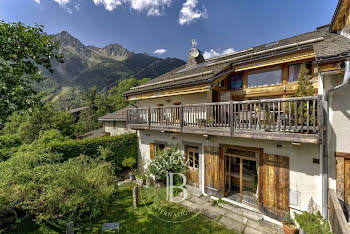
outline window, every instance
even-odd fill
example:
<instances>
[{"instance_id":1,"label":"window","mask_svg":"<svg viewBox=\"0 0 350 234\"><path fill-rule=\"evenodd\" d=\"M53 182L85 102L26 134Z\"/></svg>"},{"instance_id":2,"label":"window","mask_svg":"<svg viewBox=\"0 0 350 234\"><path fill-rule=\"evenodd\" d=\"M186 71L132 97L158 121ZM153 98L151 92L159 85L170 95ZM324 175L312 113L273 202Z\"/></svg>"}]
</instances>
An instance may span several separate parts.
<instances>
[{"instance_id":1,"label":"window","mask_svg":"<svg viewBox=\"0 0 350 234\"><path fill-rule=\"evenodd\" d=\"M115 121L113 121L113 128L116 128L117 124L117 122Z\"/></svg>"},{"instance_id":2,"label":"window","mask_svg":"<svg viewBox=\"0 0 350 234\"><path fill-rule=\"evenodd\" d=\"M248 88L253 87L266 86L280 84L281 82L282 76L282 72L280 67L274 67L276 68L262 70L251 72L248 73Z\"/></svg>"},{"instance_id":3,"label":"window","mask_svg":"<svg viewBox=\"0 0 350 234\"><path fill-rule=\"evenodd\" d=\"M238 90L242 89L243 81L243 73L235 73L237 74L232 74L228 77L229 83L229 88L234 90Z\"/></svg>"},{"instance_id":4,"label":"window","mask_svg":"<svg viewBox=\"0 0 350 234\"><path fill-rule=\"evenodd\" d=\"M195 168L193 169L198 169L199 167L199 147L186 146L186 154L188 162L188 167Z\"/></svg>"},{"instance_id":5,"label":"window","mask_svg":"<svg viewBox=\"0 0 350 234\"><path fill-rule=\"evenodd\" d=\"M155 143L155 152L156 154L161 151L165 148L165 144L161 143Z\"/></svg>"},{"instance_id":6,"label":"window","mask_svg":"<svg viewBox=\"0 0 350 234\"><path fill-rule=\"evenodd\" d=\"M298 63L300 64L296 64L290 65L288 66L289 82L297 82L299 79L299 75L300 69L303 63ZM312 71L312 66L311 62L305 64L307 69L309 70L309 74L311 77Z\"/></svg>"}]
</instances>

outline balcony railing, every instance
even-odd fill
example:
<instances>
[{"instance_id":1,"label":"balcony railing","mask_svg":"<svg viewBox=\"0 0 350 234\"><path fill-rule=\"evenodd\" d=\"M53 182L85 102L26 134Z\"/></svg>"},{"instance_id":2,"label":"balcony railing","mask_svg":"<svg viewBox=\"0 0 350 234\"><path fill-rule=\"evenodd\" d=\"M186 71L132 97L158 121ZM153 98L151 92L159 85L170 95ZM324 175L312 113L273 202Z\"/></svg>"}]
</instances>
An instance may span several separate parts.
<instances>
[{"instance_id":1,"label":"balcony railing","mask_svg":"<svg viewBox=\"0 0 350 234\"><path fill-rule=\"evenodd\" d=\"M128 126L135 129L147 129L174 132L196 133L201 134L268 139L272 139L279 140L282 136L283 140L312 143L319 143L322 138L322 116L321 97L312 96L308 97L271 99L243 101L238 101L171 106L139 108L133 109L128 109L127 122Z\"/></svg>"}]
</instances>

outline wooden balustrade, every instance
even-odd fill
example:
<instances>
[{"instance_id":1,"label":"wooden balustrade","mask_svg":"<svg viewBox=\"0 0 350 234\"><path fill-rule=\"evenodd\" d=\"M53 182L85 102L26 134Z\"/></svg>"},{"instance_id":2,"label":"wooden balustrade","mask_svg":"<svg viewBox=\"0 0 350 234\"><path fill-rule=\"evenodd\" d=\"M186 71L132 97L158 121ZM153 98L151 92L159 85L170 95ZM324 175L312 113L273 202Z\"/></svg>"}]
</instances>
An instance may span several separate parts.
<instances>
[{"instance_id":1,"label":"wooden balustrade","mask_svg":"<svg viewBox=\"0 0 350 234\"><path fill-rule=\"evenodd\" d=\"M180 132L216 135L233 136L243 137L248 136L251 132L260 133L264 133L261 138L269 133L300 134L318 136L317 142L318 144L321 137L321 130L323 113L321 103L321 96L272 99L210 103L170 106L155 107L128 109L127 120L129 127L136 129L149 129ZM290 140L296 139L292 134ZM315 143L315 137L311 137ZM311 138L306 136L303 138Z\"/></svg>"}]
</instances>

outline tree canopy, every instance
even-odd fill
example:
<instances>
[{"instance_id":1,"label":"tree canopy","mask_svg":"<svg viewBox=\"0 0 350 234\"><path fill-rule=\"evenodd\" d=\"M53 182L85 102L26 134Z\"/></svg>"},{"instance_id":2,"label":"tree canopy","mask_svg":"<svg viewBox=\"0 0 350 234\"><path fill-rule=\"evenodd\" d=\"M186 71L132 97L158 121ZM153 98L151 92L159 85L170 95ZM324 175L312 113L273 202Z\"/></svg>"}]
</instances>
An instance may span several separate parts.
<instances>
[{"instance_id":1,"label":"tree canopy","mask_svg":"<svg viewBox=\"0 0 350 234\"><path fill-rule=\"evenodd\" d=\"M44 33L42 24L34 27L26 26L22 23L7 23L1 20L0 25L0 124L4 122L14 111L28 111L36 103L40 101L40 97L37 91L31 86L35 82L39 82L45 79L40 69L46 69L52 73L52 61L63 62L63 55L58 52L59 44L54 37Z\"/></svg>"}]
</instances>

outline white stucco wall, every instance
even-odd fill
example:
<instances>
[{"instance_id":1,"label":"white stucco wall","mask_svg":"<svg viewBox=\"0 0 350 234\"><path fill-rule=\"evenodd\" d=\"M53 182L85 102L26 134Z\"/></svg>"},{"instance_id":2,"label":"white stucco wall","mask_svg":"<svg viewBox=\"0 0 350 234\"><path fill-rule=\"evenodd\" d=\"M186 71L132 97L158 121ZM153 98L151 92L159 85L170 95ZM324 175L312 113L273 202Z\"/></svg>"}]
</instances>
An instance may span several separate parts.
<instances>
[{"instance_id":1,"label":"white stucco wall","mask_svg":"<svg viewBox=\"0 0 350 234\"><path fill-rule=\"evenodd\" d=\"M346 153L350 153L350 84L344 88L338 90L330 94L329 99L329 113L328 132L329 154L329 187L332 189L336 189L336 162L335 153L338 152ZM326 89L327 90L333 87L342 83L344 76L344 72L339 74L333 74L323 75L321 80L322 88L321 93L324 94Z\"/></svg>"},{"instance_id":2,"label":"white stucco wall","mask_svg":"<svg viewBox=\"0 0 350 234\"><path fill-rule=\"evenodd\" d=\"M312 198L320 208L321 206L321 192L320 164L313 164L313 158L319 159L319 145L315 144L302 144L299 146L293 145L289 142L282 142L266 140L256 140L241 138L219 137L212 137L207 141L203 135L172 133L164 133L157 131L143 130L138 132L139 138L139 161L149 162L150 158L150 151L149 144L155 141L165 141L169 144L183 146L183 142L191 142L201 144L202 148L200 156L200 168L203 168L203 146L219 146L219 144L226 144L262 148L264 149L264 153L280 155L289 157L290 169L290 190L295 191L300 193L300 201L298 206L291 206L293 209L302 211L307 210L310 199ZM204 185L202 171L200 174L200 186L203 192ZM278 145L282 147L277 147Z\"/></svg>"},{"instance_id":3,"label":"white stucco wall","mask_svg":"<svg viewBox=\"0 0 350 234\"><path fill-rule=\"evenodd\" d=\"M181 102L181 104L189 104L206 103L211 102L212 97L211 96L211 92L199 92L201 93L186 94L182 95L178 95L166 97L162 97L146 99L136 101L135 105L138 107L142 107L155 106L162 104L165 106L173 105L176 103Z\"/></svg>"},{"instance_id":4,"label":"white stucco wall","mask_svg":"<svg viewBox=\"0 0 350 234\"><path fill-rule=\"evenodd\" d=\"M116 127L113 127L113 121L105 121L103 122L104 126L104 131L111 134L109 135L112 136L117 136L128 133L135 132L135 130L132 130L126 127L126 123L121 121L116 121Z\"/></svg>"}]
</instances>

